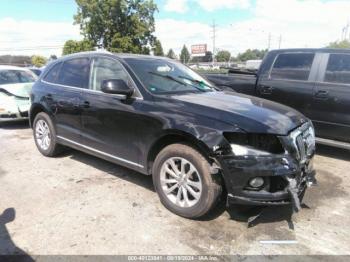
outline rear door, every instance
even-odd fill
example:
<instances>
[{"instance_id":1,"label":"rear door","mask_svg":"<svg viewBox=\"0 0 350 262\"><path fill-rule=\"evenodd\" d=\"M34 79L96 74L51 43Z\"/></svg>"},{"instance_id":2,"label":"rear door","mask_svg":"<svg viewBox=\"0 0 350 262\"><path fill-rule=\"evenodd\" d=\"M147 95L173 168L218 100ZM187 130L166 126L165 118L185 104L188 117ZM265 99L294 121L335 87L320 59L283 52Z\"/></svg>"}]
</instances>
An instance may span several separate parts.
<instances>
[{"instance_id":1,"label":"rear door","mask_svg":"<svg viewBox=\"0 0 350 262\"><path fill-rule=\"evenodd\" d=\"M314 52L295 52L293 53L282 53L277 55L271 69L261 76L257 85L257 95L266 99L278 102L291 107L301 112L312 119L312 113L311 106L315 81L317 66L317 62L319 58Z\"/></svg>"},{"instance_id":2,"label":"rear door","mask_svg":"<svg viewBox=\"0 0 350 262\"><path fill-rule=\"evenodd\" d=\"M49 86L45 95L43 96L52 111L56 128L57 135L60 139L67 140L71 142L80 142L81 134L81 110L79 106L81 103L82 89L86 89L88 86L88 79L89 75L90 59L86 57L80 57L67 60L54 66L44 78L42 82Z\"/></svg>"},{"instance_id":3,"label":"rear door","mask_svg":"<svg viewBox=\"0 0 350 262\"><path fill-rule=\"evenodd\" d=\"M323 58L321 64L314 94L313 106L315 114L313 119L316 129L316 135L323 138L327 138L337 140L350 142L350 54L332 53L334 54L323 54Z\"/></svg>"}]
</instances>

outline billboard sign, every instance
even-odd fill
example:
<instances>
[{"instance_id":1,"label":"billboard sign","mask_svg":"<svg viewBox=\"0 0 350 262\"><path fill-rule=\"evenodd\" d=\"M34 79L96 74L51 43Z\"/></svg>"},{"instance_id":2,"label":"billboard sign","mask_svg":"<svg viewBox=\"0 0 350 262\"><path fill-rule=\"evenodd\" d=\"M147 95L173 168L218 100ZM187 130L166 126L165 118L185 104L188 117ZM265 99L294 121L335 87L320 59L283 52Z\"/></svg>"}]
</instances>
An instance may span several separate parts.
<instances>
[{"instance_id":1,"label":"billboard sign","mask_svg":"<svg viewBox=\"0 0 350 262\"><path fill-rule=\"evenodd\" d=\"M198 44L196 45L192 45L191 48L191 55L194 56L205 56L205 55L207 51L207 44Z\"/></svg>"}]
</instances>

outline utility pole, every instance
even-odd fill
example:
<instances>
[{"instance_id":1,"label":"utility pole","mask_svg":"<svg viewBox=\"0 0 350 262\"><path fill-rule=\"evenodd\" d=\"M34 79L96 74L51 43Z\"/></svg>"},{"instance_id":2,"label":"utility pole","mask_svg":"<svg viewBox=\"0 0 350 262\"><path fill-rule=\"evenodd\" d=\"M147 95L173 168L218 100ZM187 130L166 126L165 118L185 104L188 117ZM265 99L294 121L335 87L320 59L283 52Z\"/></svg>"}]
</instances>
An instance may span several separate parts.
<instances>
[{"instance_id":1,"label":"utility pole","mask_svg":"<svg viewBox=\"0 0 350 262\"><path fill-rule=\"evenodd\" d=\"M271 46L271 39L272 37L270 32L268 35L268 50L270 50Z\"/></svg>"},{"instance_id":2,"label":"utility pole","mask_svg":"<svg viewBox=\"0 0 350 262\"><path fill-rule=\"evenodd\" d=\"M217 23L216 25L215 20L213 20L212 28L212 32L213 36L212 34L213 44L213 66L215 62L216 43L216 35Z\"/></svg>"},{"instance_id":3,"label":"utility pole","mask_svg":"<svg viewBox=\"0 0 350 262\"><path fill-rule=\"evenodd\" d=\"M282 35L280 35L279 38L279 49L281 49L282 39Z\"/></svg>"}]
</instances>

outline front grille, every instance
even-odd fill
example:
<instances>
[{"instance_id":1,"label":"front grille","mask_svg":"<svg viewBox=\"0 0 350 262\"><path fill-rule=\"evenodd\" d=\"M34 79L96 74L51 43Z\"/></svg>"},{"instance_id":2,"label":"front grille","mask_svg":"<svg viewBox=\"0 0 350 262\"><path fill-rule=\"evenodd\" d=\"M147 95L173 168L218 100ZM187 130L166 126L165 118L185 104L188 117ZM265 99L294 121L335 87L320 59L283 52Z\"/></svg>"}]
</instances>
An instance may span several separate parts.
<instances>
[{"instance_id":1,"label":"front grille","mask_svg":"<svg viewBox=\"0 0 350 262\"><path fill-rule=\"evenodd\" d=\"M307 156L306 151L306 147L304 141L303 134L299 134L301 135L297 136L296 140L296 144L299 155L299 161L300 159L303 163L305 161Z\"/></svg>"},{"instance_id":2,"label":"front grille","mask_svg":"<svg viewBox=\"0 0 350 262\"><path fill-rule=\"evenodd\" d=\"M297 161L298 159L301 163L305 163L313 154L315 150L315 137L313 127L308 123L307 123L295 130L290 134L296 155Z\"/></svg>"}]
</instances>

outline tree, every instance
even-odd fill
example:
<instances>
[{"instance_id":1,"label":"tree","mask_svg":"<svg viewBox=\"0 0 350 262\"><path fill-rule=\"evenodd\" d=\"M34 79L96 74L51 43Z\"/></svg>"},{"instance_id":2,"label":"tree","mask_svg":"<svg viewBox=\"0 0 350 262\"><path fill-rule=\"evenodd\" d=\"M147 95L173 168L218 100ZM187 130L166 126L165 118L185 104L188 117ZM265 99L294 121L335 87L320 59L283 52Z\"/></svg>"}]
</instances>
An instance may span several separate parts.
<instances>
[{"instance_id":1,"label":"tree","mask_svg":"<svg viewBox=\"0 0 350 262\"><path fill-rule=\"evenodd\" d=\"M160 40L155 40L155 44L153 50L153 54L156 56L164 56L164 54L162 46Z\"/></svg>"},{"instance_id":2,"label":"tree","mask_svg":"<svg viewBox=\"0 0 350 262\"><path fill-rule=\"evenodd\" d=\"M219 62L229 62L230 60L231 54L230 52L225 50L222 50L218 52L216 56L216 61Z\"/></svg>"},{"instance_id":3,"label":"tree","mask_svg":"<svg viewBox=\"0 0 350 262\"><path fill-rule=\"evenodd\" d=\"M78 7L78 11L74 18L75 23L80 25L81 32L86 39L92 42L94 46L99 46L112 52L141 53L146 54L150 54L150 47L154 46L156 38L153 34L155 30L155 26L154 13L158 10L156 4L151 0L101 0L97 1L87 0L76 0Z\"/></svg>"},{"instance_id":4,"label":"tree","mask_svg":"<svg viewBox=\"0 0 350 262\"><path fill-rule=\"evenodd\" d=\"M332 42L326 47L328 48L339 48L343 49L350 48L350 41L348 40L341 40L343 41L338 41Z\"/></svg>"},{"instance_id":5,"label":"tree","mask_svg":"<svg viewBox=\"0 0 350 262\"><path fill-rule=\"evenodd\" d=\"M186 46L187 45L184 45L181 51L180 57L180 61L185 64L188 63L191 57L189 52Z\"/></svg>"},{"instance_id":6,"label":"tree","mask_svg":"<svg viewBox=\"0 0 350 262\"><path fill-rule=\"evenodd\" d=\"M263 50L253 49L249 49L242 53L237 56L237 57L239 61L243 61L243 62L248 60L252 60L263 59L265 55L268 51L267 49Z\"/></svg>"},{"instance_id":7,"label":"tree","mask_svg":"<svg viewBox=\"0 0 350 262\"><path fill-rule=\"evenodd\" d=\"M72 40L67 40L63 48L63 53L61 54L65 55L86 51L90 51L94 50L94 46L91 41L87 40L78 41Z\"/></svg>"},{"instance_id":8,"label":"tree","mask_svg":"<svg viewBox=\"0 0 350 262\"><path fill-rule=\"evenodd\" d=\"M171 59L176 59L176 55L174 51L172 50L174 49L169 49L168 54L167 52L167 57Z\"/></svg>"},{"instance_id":9,"label":"tree","mask_svg":"<svg viewBox=\"0 0 350 262\"><path fill-rule=\"evenodd\" d=\"M35 55L31 57L31 61L32 65L39 68L43 66L47 63L47 59L45 57L37 55Z\"/></svg>"}]
</instances>

